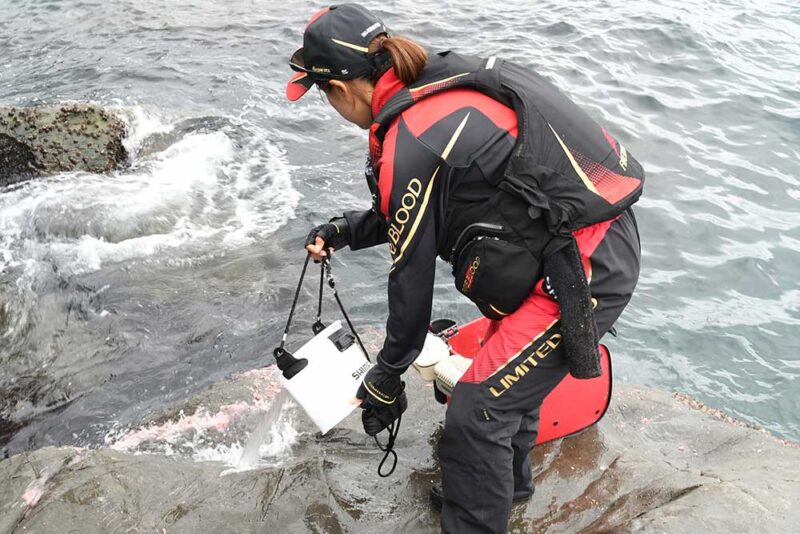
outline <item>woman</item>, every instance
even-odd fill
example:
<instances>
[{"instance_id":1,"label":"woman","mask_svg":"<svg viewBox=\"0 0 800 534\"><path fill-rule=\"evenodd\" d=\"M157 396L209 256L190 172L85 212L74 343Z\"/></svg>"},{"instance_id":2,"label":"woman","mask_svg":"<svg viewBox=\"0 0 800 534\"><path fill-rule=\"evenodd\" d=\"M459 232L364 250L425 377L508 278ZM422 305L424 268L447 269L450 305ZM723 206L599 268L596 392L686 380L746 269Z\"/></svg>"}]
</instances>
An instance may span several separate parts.
<instances>
[{"instance_id":1,"label":"woman","mask_svg":"<svg viewBox=\"0 0 800 534\"><path fill-rule=\"evenodd\" d=\"M495 58L479 59L447 53L429 57L421 46L408 40L390 36L382 21L360 5L346 4L317 11L304 30L304 46L293 55L290 64L297 73L287 84L287 98L297 100L316 83L341 117L371 132L367 180L374 201L371 211L350 211L311 231L306 248L317 259L345 246L355 250L387 242L393 260L389 275L389 313L385 343L358 396L363 399L365 430L372 435L398 417L406 405L401 375L415 359L423 344L430 318L436 255L453 264L457 287L494 321L479 354L453 392L439 449L444 487L432 489L432 498L442 504L441 524L444 532L506 532L512 503L533 495L529 454L536 438L540 403L568 372L581 379L599 375L598 334L609 330L631 297L639 273L639 241L631 206L641 194L643 169L615 139L542 78L531 71Z\"/></svg>"}]
</instances>

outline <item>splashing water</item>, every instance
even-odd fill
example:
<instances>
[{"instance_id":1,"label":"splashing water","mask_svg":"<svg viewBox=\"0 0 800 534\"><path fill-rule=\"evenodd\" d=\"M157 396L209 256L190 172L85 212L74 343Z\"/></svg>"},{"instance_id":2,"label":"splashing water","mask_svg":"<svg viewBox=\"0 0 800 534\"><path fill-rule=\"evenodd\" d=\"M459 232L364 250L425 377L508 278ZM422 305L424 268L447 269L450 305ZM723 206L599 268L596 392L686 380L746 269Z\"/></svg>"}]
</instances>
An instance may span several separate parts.
<instances>
[{"instance_id":1,"label":"splashing water","mask_svg":"<svg viewBox=\"0 0 800 534\"><path fill-rule=\"evenodd\" d=\"M222 405L213 410L207 401L192 414L178 412L178 416L138 428L111 432L105 438L105 445L120 451L190 457L197 461L221 462L230 467L221 474L248 470L260 467L278 465L288 458L299 434L294 416L295 406L286 390L281 387L277 379L275 367L252 370L233 378L231 382L223 387L228 394L235 390L236 384L246 383L250 398Z\"/></svg>"},{"instance_id":2,"label":"splashing water","mask_svg":"<svg viewBox=\"0 0 800 534\"><path fill-rule=\"evenodd\" d=\"M267 448L267 456L275 456L283 447L285 435L281 433L280 420L284 407L289 399L286 389L282 389L275 397L271 406L261 418L260 422L251 433L244 445L238 464L243 467L255 467L262 457L262 448Z\"/></svg>"}]
</instances>

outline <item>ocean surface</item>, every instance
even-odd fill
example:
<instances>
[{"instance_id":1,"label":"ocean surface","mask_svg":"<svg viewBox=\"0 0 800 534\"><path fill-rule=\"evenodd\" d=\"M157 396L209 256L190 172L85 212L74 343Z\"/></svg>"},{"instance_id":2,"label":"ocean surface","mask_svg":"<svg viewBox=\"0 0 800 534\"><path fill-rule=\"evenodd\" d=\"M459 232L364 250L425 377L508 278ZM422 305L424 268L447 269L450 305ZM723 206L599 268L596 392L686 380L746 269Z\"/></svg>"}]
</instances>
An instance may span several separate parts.
<instances>
[{"instance_id":1,"label":"ocean surface","mask_svg":"<svg viewBox=\"0 0 800 534\"><path fill-rule=\"evenodd\" d=\"M281 334L304 255L301 247L309 227L345 210L370 205L362 173L367 144L365 132L341 120L315 91L296 104L284 99L288 57L299 46L305 21L324 2L100 0L0 0L0 106L92 102L118 110L129 119L131 166L109 176L70 172L0 189L0 446L8 455L53 444L96 446L108 435L235 373L267 365ZM636 210L642 239L643 271L636 295L617 325L619 337L606 339L613 353L615 379L683 392L791 440L800 440L800 6L795 0L614 0L507 2L405 0L369 3L395 33L411 37L432 51L452 48L469 54L497 55L532 67L553 81L615 135L648 170L646 191ZM381 329L386 317L387 250L337 253L334 267L343 300L358 326ZM433 314L467 321L478 311L454 290L447 265L441 264ZM315 304L310 284L301 305L297 332L310 325Z\"/></svg>"}]
</instances>

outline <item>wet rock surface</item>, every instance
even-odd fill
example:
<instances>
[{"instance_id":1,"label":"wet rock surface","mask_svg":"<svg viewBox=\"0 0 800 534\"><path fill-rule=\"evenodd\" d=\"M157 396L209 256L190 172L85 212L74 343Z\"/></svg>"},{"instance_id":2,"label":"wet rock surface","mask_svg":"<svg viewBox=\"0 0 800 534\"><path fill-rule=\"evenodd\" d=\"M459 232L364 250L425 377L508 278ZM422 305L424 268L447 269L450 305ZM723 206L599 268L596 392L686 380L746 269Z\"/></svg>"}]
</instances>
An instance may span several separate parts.
<instances>
[{"instance_id":1,"label":"wet rock surface","mask_svg":"<svg viewBox=\"0 0 800 534\"><path fill-rule=\"evenodd\" d=\"M40 171L34 154L30 147L18 141L14 138L6 134L0 134L0 186L11 183L12 179L17 180L22 180L34 176Z\"/></svg>"},{"instance_id":2,"label":"wet rock surface","mask_svg":"<svg viewBox=\"0 0 800 534\"><path fill-rule=\"evenodd\" d=\"M65 105L28 107L0 107L0 187L35 176L74 171L101 173L110 172L127 161L127 154L122 142L126 133L126 123L115 114L97 106L82 104L69 104Z\"/></svg>"},{"instance_id":3,"label":"wet rock surface","mask_svg":"<svg viewBox=\"0 0 800 534\"><path fill-rule=\"evenodd\" d=\"M800 519L800 513L795 505L800 497L800 451L797 445L779 440L768 433L741 423L686 396L622 384L617 386L608 414L597 426L579 435L540 447L532 455L537 471L535 501L514 509L511 532L583 531L588 532L792 532Z\"/></svg>"},{"instance_id":4,"label":"wet rock surface","mask_svg":"<svg viewBox=\"0 0 800 534\"><path fill-rule=\"evenodd\" d=\"M259 369L216 386L176 410L155 415L149 422L109 440L109 449L46 448L0 461L0 533L21 532L385 532L438 532L438 515L429 505L428 488L440 476L434 452L445 410L432 401L430 389L415 376L409 376L410 404L396 447L400 458L396 473L389 479L379 479L375 472L382 453L362 434L357 413L322 438L289 401L282 406L282 417L290 417L297 433L288 455L251 469L234 469L222 462L199 461L181 452L174 433L206 426L205 439L219 443L237 432L253 432L252 425L281 399L275 372ZM597 426L579 435L538 447L532 454L537 487L534 500L514 506L510 532L631 532L636 531L695 532L792 532L800 520L800 448L706 408L688 397L621 384L617 387L609 412ZM157 452L159 439L172 444L171 457Z\"/></svg>"}]
</instances>

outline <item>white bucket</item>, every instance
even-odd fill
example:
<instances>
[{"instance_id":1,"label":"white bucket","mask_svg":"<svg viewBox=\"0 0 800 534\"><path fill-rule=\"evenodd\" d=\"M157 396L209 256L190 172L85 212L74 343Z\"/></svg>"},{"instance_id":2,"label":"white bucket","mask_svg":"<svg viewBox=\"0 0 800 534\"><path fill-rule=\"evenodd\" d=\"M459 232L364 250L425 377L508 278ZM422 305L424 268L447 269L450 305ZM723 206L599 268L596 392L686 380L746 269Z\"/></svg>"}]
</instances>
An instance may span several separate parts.
<instances>
[{"instance_id":1,"label":"white bucket","mask_svg":"<svg viewBox=\"0 0 800 534\"><path fill-rule=\"evenodd\" d=\"M467 371L472 364L472 359L458 354L453 354L443 359L435 365L434 372L436 385L441 392L448 396L452 396L452 393L461 378Z\"/></svg>"},{"instance_id":2,"label":"white bucket","mask_svg":"<svg viewBox=\"0 0 800 534\"><path fill-rule=\"evenodd\" d=\"M417 370L425 381L432 381L436 378L434 367L441 361L449 356L450 352L448 344L438 336L428 333L422 350L413 363L413 367Z\"/></svg>"},{"instance_id":3,"label":"white bucket","mask_svg":"<svg viewBox=\"0 0 800 534\"><path fill-rule=\"evenodd\" d=\"M297 401L323 434L338 424L358 406L353 401L365 374L373 366L366 359L359 345L354 342L341 351L332 340L341 335L353 335L348 332L344 332L340 321L335 321L296 351L292 353L295 358L306 358L309 364L289 380L281 375L282 383L292 396Z\"/></svg>"}]
</instances>

